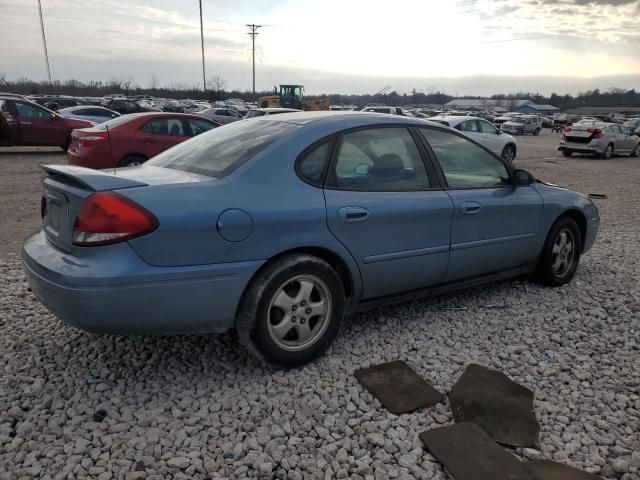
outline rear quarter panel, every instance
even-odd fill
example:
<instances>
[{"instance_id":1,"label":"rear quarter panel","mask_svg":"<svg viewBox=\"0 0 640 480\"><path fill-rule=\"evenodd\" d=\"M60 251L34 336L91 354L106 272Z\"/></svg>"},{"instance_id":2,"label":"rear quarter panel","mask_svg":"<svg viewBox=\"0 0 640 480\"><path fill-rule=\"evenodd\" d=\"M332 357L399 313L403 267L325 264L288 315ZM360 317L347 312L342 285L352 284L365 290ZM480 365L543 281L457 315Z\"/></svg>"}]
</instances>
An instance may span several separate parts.
<instances>
[{"instance_id":1,"label":"rear quarter panel","mask_svg":"<svg viewBox=\"0 0 640 480\"><path fill-rule=\"evenodd\" d=\"M131 241L132 248L149 264L161 266L195 265L269 259L283 252L304 247L323 248L335 253L347 264L354 282L354 294L359 295L361 282L358 267L348 251L327 229L325 204L323 190L304 183L294 172L294 161L306 146L324 135L316 130L312 136L293 136L289 141L276 143L257 155L225 178L197 183L135 188L122 191L125 195L147 208L157 216L160 228L151 234ZM237 242L224 240L218 233L218 220L221 213L229 209L239 209L249 214L253 221L252 231L247 239Z\"/></svg>"}]
</instances>

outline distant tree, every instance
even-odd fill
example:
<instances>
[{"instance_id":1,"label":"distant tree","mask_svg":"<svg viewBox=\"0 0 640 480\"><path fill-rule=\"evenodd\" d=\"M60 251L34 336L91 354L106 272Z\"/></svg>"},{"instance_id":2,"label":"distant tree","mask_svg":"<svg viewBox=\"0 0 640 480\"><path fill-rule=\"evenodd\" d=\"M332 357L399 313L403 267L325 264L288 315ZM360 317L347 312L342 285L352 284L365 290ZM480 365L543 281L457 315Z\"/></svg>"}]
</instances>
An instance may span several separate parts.
<instances>
[{"instance_id":1,"label":"distant tree","mask_svg":"<svg viewBox=\"0 0 640 480\"><path fill-rule=\"evenodd\" d=\"M150 82L150 89L155 90L158 88L158 81L156 76L155 73L153 73Z\"/></svg>"}]
</instances>

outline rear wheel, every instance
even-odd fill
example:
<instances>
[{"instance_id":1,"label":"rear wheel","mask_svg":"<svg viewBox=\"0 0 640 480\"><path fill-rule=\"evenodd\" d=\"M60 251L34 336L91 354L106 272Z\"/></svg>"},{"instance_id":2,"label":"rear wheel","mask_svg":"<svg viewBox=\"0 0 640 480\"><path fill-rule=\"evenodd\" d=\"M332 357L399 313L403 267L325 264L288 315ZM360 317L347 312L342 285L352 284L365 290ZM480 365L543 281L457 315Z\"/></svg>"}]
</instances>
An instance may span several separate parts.
<instances>
[{"instance_id":1,"label":"rear wheel","mask_svg":"<svg viewBox=\"0 0 640 480\"><path fill-rule=\"evenodd\" d=\"M535 136L539 135L541 129L540 128L536 128L533 133Z\"/></svg>"},{"instance_id":2,"label":"rear wheel","mask_svg":"<svg viewBox=\"0 0 640 480\"><path fill-rule=\"evenodd\" d=\"M137 166L143 164L147 159L144 157L136 155L131 155L123 158L118 165L120 167L126 167Z\"/></svg>"},{"instance_id":3,"label":"rear wheel","mask_svg":"<svg viewBox=\"0 0 640 480\"><path fill-rule=\"evenodd\" d=\"M612 157L614 149L613 144L608 144L601 156L602 159L609 159Z\"/></svg>"},{"instance_id":4,"label":"rear wheel","mask_svg":"<svg viewBox=\"0 0 640 480\"><path fill-rule=\"evenodd\" d=\"M640 144L637 144L635 148L631 154L632 157L636 157L640 156Z\"/></svg>"},{"instance_id":5,"label":"rear wheel","mask_svg":"<svg viewBox=\"0 0 640 480\"><path fill-rule=\"evenodd\" d=\"M571 156L573 152L568 150L562 150L562 152L563 156L568 157L570 157Z\"/></svg>"},{"instance_id":6,"label":"rear wheel","mask_svg":"<svg viewBox=\"0 0 640 480\"><path fill-rule=\"evenodd\" d=\"M71 136L68 136L62 148L66 153L71 143Z\"/></svg>"},{"instance_id":7,"label":"rear wheel","mask_svg":"<svg viewBox=\"0 0 640 480\"><path fill-rule=\"evenodd\" d=\"M513 145L506 145L503 150L501 154L502 159L504 160L508 163L512 163L515 157L515 149Z\"/></svg>"},{"instance_id":8,"label":"rear wheel","mask_svg":"<svg viewBox=\"0 0 640 480\"><path fill-rule=\"evenodd\" d=\"M253 279L243 296L236 319L236 327L241 341L252 355L259 359L285 368L301 366L313 360L326 351L338 333L344 314L345 293L340 278L333 268L322 259L306 254L293 254L282 257L270 264Z\"/></svg>"},{"instance_id":9,"label":"rear wheel","mask_svg":"<svg viewBox=\"0 0 640 480\"><path fill-rule=\"evenodd\" d=\"M535 274L535 278L541 283L548 286L560 286L569 282L573 277L576 271L582 249L582 240L580 231L578 225L571 217L566 216L558 219L552 227L545 242L538 264Z\"/></svg>"}]
</instances>

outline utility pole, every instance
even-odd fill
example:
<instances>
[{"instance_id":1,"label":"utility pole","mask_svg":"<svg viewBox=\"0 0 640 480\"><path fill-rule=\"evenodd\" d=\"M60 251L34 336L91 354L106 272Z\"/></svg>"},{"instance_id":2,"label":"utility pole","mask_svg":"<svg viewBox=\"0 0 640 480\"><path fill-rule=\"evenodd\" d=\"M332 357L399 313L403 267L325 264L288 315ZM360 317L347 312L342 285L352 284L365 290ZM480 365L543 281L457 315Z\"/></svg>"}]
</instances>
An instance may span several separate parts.
<instances>
[{"instance_id":1,"label":"utility pole","mask_svg":"<svg viewBox=\"0 0 640 480\"><path fill-rule=\"evenodd\" d=\"M45 58L47 72L49 83L52 81L49 61L45 34L44 23L43 19L42 10L41 0L38 0L39 15L41 28L42 39Z\"/></svg>"},{"instance_id":2,"label":"utility pole","mask_svg":"<svg viewBox=\"0 0 640 480\"><path fill-rule=\"evenodd\" d=\"M262 27L262 25L249 24L245 25L250 28L251 31L248 33L251 37L252 41L252 87L253 95L255 98L255 37L258 35L257 30Z\"/></svg>"},{"instance_id":3,"label":"utility pole","mask_svg":"<svg viewBox=\"0 0 640 480\"><path fill-rule=\"evenodd\" d=\"M203 85L203 91L206 95L206 84L205 61L204 44L203 27L202 4L202 0L199 0L200 19L201 41L202 63Z\"/></svg>"}]
</instances>

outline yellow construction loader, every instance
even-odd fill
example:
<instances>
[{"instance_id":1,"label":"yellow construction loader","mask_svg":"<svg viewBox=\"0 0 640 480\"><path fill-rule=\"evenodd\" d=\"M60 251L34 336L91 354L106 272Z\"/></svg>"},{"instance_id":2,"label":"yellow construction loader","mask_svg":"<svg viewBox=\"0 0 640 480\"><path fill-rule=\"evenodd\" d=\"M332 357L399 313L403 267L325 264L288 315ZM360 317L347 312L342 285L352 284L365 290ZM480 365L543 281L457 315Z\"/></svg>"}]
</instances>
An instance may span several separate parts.
<instances>
[{"instance_id":1,"label":"yellow construction loader","mask_svg":"<svg viewBox=\"0 0 640 480\"><path fill-rule=\"evenodd\" d=\"M304 85L279 85L279 95L276 87L274 87L274 95L260 97L258 100L258 108L268 108L279 107L296 109L308 111L315 111L328 110L331 102L329 98L318 100L303 100Z\"/></svg>"}]
</instances>

